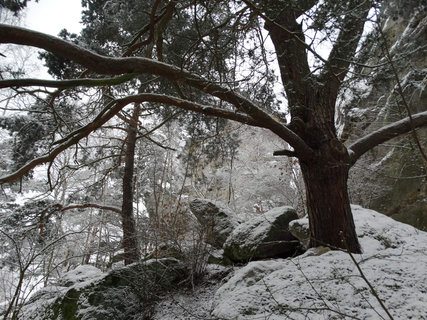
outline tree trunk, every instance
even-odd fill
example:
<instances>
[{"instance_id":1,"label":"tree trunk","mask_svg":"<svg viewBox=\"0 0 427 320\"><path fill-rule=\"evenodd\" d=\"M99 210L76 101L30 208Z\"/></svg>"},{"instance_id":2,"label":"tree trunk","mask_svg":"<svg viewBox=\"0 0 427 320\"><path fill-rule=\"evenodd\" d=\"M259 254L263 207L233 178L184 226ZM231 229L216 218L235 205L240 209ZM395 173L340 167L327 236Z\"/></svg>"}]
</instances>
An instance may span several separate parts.
<instances>
[{"instance_id":1,"label":"tree trunk","mask_svg":"<svg viewBox=\"0 0 427 320\"><path fill-rule=\"evenodd\" d=\"M137 261L140 259L140 255L138 239L133 211L133 184L134 166L135 150L139 112L139 105L136 105L134 111L133 116L129 125L126 145L125 158L125 163L123 179L123 196L121 216L122 216L123 241L124 257L124 263L127 265Z\"/></svg>"},{"instance_id":2,"label":"tree trunk","mask_svg":"<svg viewBox=\"0 0 427 320\"><path fill-rule=\"evenodd\" d=\"M342 83L346 76L356 51L370 7L370 1L360 4L356 2L342 3L346 11L339 27L339 32L328 58L319 74L314 74L310 68L307 52L309 50L305 37L304 25L296 20L301 14L315 4L315 1L305 1L302 8L298 9L291 4L275 16L274 21L266 21L265 26L269 33L275 48L283 85L286 91L291 118L288 128L300 137L312 150L314 154L312 159L297 152L301 151L294 148L300 163L306 187L307 203L311 235L310 246L326 245L335 248L348 249L356 254L361 251L356 234L347 191L348 173L351 161L347 150L338 139L335 126L335 110L337 97Z\"/></svg>"},{"instance_id":3,"label":"tree trunk","mask_svg":"<svg viewBox=\"0 0 427 320\"><path fill-rule=\"evenodd\" d=\"M310 228L310 242L309 247L314 247L322 245L336 248L347 249L354 253L360 253L361 250L356 233L347 190L348 173L350 166L341 162L332 162L322 161L322 162L306 164L301 163L301 168L306 187L307 208L308 212Z\"/></svg>"}]
</instances>

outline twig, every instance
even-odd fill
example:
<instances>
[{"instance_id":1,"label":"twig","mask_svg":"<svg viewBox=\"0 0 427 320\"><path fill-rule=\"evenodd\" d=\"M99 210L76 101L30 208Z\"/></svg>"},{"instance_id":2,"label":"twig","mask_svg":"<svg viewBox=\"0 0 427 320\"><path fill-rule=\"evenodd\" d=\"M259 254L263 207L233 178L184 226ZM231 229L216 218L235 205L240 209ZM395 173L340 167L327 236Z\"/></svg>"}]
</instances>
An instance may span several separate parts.
<instances>
[{"instance_id":1,"label":"twig","mask_svg":"<svg viewBox=\"0 0 427 320\"><path fill-rule=\"evenodd\" d=\"M388 316L391 320L394 320L393 316L392 316L374 288L361 269L359 264L354 257L349 248L344 238L343 241L347 249L347 252L358 270L362 278L368 286L372 293Z\"/></svg>"}]
</instances>

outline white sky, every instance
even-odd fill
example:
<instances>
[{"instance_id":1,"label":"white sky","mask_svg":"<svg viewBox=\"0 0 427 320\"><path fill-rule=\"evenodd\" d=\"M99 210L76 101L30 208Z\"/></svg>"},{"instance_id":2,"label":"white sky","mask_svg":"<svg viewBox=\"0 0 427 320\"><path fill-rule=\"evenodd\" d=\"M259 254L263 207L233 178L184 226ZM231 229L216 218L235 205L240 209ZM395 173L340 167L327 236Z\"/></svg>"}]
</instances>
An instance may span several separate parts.
<instances>
[{"instance_id":1,"label":"white sky","mask_svg":"<svg viewBox=\"0 0 427 320\"><path fill-rule=\"evenodd\" d=\"M79 33L81 27L80 23L81 17L81 0L39 0L39 2L31 1L28 4L26 12L25 27L38 31L57 36L60 31L65 28L70 32Z\"/></svg>"},{"instance_id":2,"label":"white sky","mask_svg":"<svg viewBox=\"0 0 427 320\"><path fill-rule=\"evenodd\" d=\"M56 36L62 29L66 28L69 32L78 34L83 26L80 24L81 16L81 0L41 0L37 3L33 0L27 3L27 7L22 13L17 23L12 23L26 28ZM16 60L12 63L25 65L27 75L38 78L49 79L53 78L47 73L47 69L43 66L43 62L38 59L38 49L28 50L15 50L13 54L7 54ZM5 23L11 23L7 19Z\"/></svg>"}]
</instances>

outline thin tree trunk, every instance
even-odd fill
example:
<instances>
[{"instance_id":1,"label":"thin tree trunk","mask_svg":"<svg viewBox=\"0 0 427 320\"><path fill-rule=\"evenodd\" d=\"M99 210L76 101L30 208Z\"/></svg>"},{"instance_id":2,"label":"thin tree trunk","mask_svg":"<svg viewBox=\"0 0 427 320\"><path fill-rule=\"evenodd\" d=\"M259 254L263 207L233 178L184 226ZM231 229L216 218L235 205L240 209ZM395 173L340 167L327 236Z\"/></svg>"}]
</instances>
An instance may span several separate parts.
<instances>
[{"instance_id":1,"label":"thin tree trunk","mask_svg":"<svg viewBox=\"0 0 427 320\"><path fill-rule=\"evenodd\" d=\"M124 263L127 265L137 261L140 259L140 255L138 239L133 211L133 181L134 169L135 149L137 133L138 119L140 110L139 105L136 105L133 114L133 116L128 128L127 142L125 154L125 165L123 179L123 195L122 210L121 214L122 218L123 240L124 258Z\"/></svg>"}]
</instances>

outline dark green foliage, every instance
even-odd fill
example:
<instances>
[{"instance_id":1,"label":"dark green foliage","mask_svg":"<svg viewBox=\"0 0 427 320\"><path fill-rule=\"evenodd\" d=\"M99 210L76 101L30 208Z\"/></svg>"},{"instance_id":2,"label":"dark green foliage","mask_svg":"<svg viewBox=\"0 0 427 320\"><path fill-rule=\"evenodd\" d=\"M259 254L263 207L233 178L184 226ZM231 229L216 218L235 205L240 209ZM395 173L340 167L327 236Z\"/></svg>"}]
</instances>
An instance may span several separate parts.
<instances>
[{"instance_id":1,"label":"dark green foliage","mask_svg":"<svg viewBox=\"0 0 427 320\"><path fill-rule=\"evenodd\" d=\"M15 137L12 148L13 152L12 155L13 165L12 170L15 170L21 167L29 161L35 158L39 154L40 142L43 138L45 134L45 131L42 123L31 117L18 115L14 117L2 118L0 120L0 128L6 129L13 133Z\"/></svg>"},{"instance_id":2,"label":"dark green foliage","mask_svg":"<svg viewBox=\"0 0 427 320\"><path fill-rule=\"evenodd\" d=\"M153 57L181 67L214 81L232 86L235 81L235 62L249 64L252 73L262 72L263 58L255 52L261 50L261 45L257 43L258 21L251 18L250 11L242 9L238 3L226 1L200 1L196 3L181 1L174 4L173 14L161 28L157 23L154 35L150 34L149 28L151 11L154 1L138 1L97 0L81 2L84 8L82 14L83 30L79 36L70 34L65 30L59 35L63 38L81 44L101 54L120 56L131 46L134 40L144 41L153 36L151 43L134 51L131 55ZM233 157L239 142L236 136L229 131L225 131L228 121L190 113L180 113L176 118L188 139L187 144L190 148L199 147L198 153L192 152L187 148L188 155L182 155L190 162L189 169L193 169L198 165L216 161L218 166ZM148 86L131 88L127 90L143 92L147 91L177 95L207 105L216 105L217 102L192 88L162 80L157 80ZM254 82L240 89L250 92L250 96L268 109L273 109L276 102L272 88L276 77L267 70L262 81ZM58 78L75 77L76 66L50 54L42 54L50 73ZM165 120L176 112L173 108L157 105L156 115ZM243 42L247 38L253 48L249 56L244 48L236 47L236 42ZM165 13L167 9L162 1L156 12L156 19L160 19ZM153 77L141 75L138 79L142 84ZM113 97L120 93L112 89L109 93ZM241 10L240 15L235 15L235 10ZM222 108L231 108L226 103Z\"/></svg>"},{"instance_id":3,"label":"dark green foliage","mask_svg":"<svg viewBox=\"0 0 427 320\"><path fill-rule=\"evenodd\" d=\"M39 52L39 58L45 60L45 66L48 67L48 73L52 76L58 79L63 79L76 78L83 71L81 67L67 59L60 57L48 52ZM78 36L73 33L69 33L66 29L62 29L58 36L63 39L72 42L79 45Z\"/></svg>"},{"instance_id":4,"label":"dark green foliage","mask_svg":"<svg viewBox=\"0 0 427 320\"><path fill-rule=\"evenodd\" d=\"M138 30L148 23L148 19L149 11L152 6L153 1L138 1L134 0L126 1L119 1L95 0L91 1L83 0L82 5L85 9L82 13L82 21L85 26L81 34L81 38L88 41L89 46L94 50L100 53L107 54L120 54L123 47Z\"/></svg>"},{"instance_id":5,"label":"dark green foliage","mask_svg":"<svg viewBox=\"0 0 427 320\"><path fill-rule=\"evenodd\" d=\"M151 38L151 42L132 52L132 55L153 57L203 76L208 79L229 86L235 90L243 90L251 93L251 97L267 108L272 108L275 102L272 85L276 78L269 70L263 70L265 66L261 51L263 46L258 38L262 27L257 19L253 17L248 9L243 10L239 2L229 1L199 1L195 3L188 1L171 2L165 7L162 1L156 12L155 22L165 16L169 6L174 5L170 19L158 22L155 26L154 35L150 31L150 15L154 1L136 1L98 0L96 1L82 1L84 8L82 18L84 27L80 35L76 40L93 50L102 54L121 56L136 40L143 42ZM200 99L203 95L188 87L181 87L179 91L176 84L162 81L147 90L165 93L183 95L197 101L210 104L214 101ZM254 74L263 73L263 79L253 79L249 87L239 88L236 82L236 67L243 63L247 64ZM249 52L247 46L253 47ZM146 80L141 77L141 82ZM230 107L224 104L224 108Z\"/></svg>"},{"instance_id":6,"label":"dark green foliage","mask_svg":"<svg viewBox=\"0 0 427 320\"><path fill-rule=\"evenodd\" d=\"M48 101L40 101L29 107L27 115L20 114L13 116L0 118L0 128L7 129L14 138L12 149L12 156L13 164L10 170L16 170L32 160L45 153L52 141L54 133L64 127L72 128L77 124L71 124L72 115L72 108L68 103L66 96L60 96L59 103L55 110L55 113L51 113L51 109L48 105ZM65 119L67 123L62 122Z\"/></svg>"},{"instance_id":7,"label":"dark green foliage","mask_svg":"<svg viewBox=\"0 0 427 320\"><path fill-rule=\"evenodd\" d=\"M27 231L35 232L37 237L50 238L55 231L55 220L60 217L56 206L51 201L45 200L26 202L24 205L8 204L4 204L1 209L3 213L1 221L1 230L9 234L18 234L22 233L23 236L27 236L30 232ZM41 234L39 229L42 223L44 226Z\"/></svg>"},{"instance_id":8,"label":"dark green foliage","mask_svg":"<svg viewBox=\"0 0 427 320\"><path fill-rule=\"evenodd\" d=\"M6 8L12 11L16 15L23 9L27 6L27 2L32 1L30 0L0 0L0 7ZM37 2L38 2L38 0L34 0Z\"/></svg>"}]
</instances>

